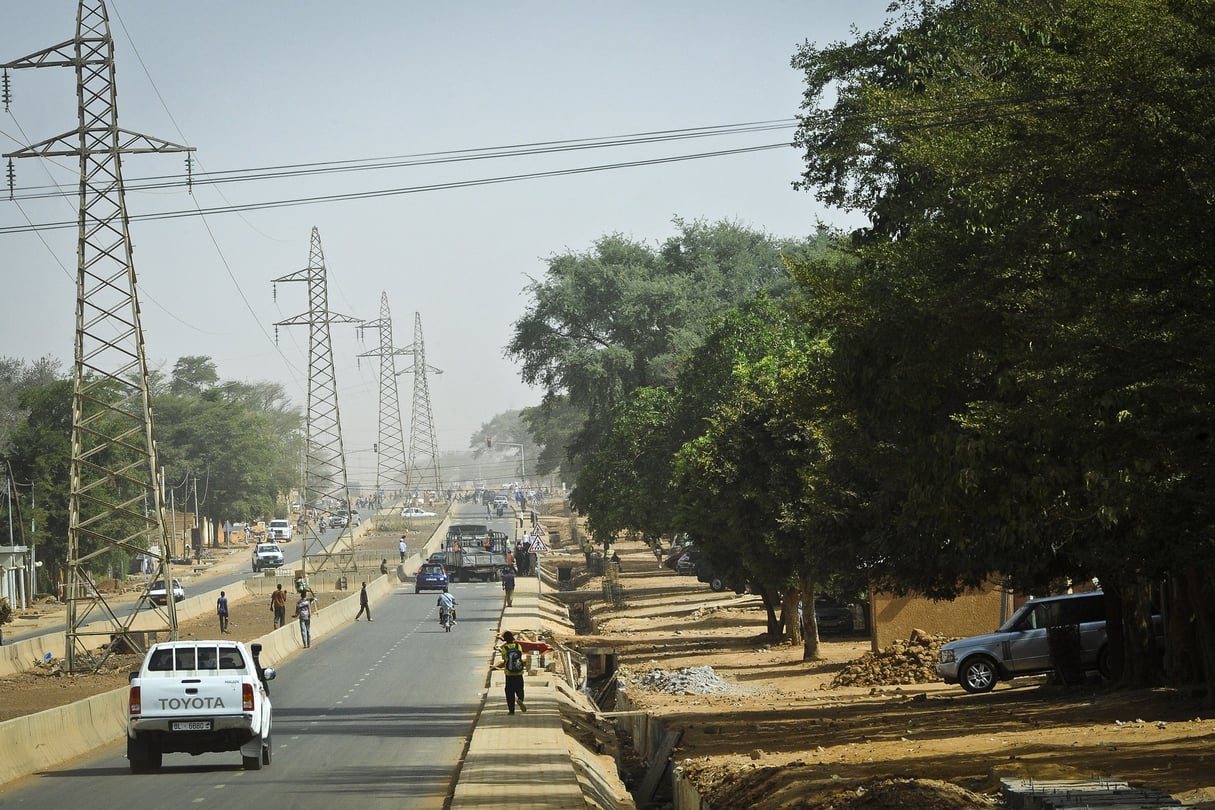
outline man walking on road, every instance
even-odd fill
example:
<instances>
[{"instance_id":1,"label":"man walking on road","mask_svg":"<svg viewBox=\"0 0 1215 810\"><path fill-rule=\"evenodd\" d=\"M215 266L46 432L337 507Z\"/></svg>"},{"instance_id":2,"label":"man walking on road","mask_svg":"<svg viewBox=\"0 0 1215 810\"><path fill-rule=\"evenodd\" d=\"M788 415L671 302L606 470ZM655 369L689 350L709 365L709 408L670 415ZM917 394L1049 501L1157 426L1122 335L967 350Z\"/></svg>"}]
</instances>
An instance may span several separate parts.
<instances>
[{"instance_id":1,"label":"man walking on road","mask_svg":"<svg viewBox=\"0 0 1215 810\"><path fill-rule=\"evenodd\" d=\"M504 593L506 607L511 607L513 600L513 593L515 588L516 580L514 569L507 566L503 571L501 576L502 586Z\"/></svg>"},{"instance_id":2,"label":"man walking on road","mask_svg":"<svg viewBox=\"0 0 1215 810\"><path fill-rule=\"evenodd\" d=\"M302 642L305 648L310 647L311 638L310 635L310 624L312 604L306 595L301 594L300 600L297 604L293 617L298 617Z\"/></svg>"},{"instance_id":3,"label":"man walking on road","mask_svg":"<svg viewBox=\"0 0 1215 810\"><path fill-rule=\"evenodd\" d=\"M355 621L359 621L361 616L366 614L368 621L369 622L373 621L370 613L368 597L366 590L366 583L363 581L360 593L360 608L358 613L356 614Z\"/></svg>"},{"instance_id":4,"label":"man walking on road","mask_svg":"<svg viewBox=\"0 0 1215 810\"><path fill-rule=\"evenodd\" d=\"M517 701L520 710L526 713L527 708L524 702L524 667L522 646L514 640L514 634L510 631L505 631L502 636L504 642L499 649L505 673L505 690L508 712L512 716L515 712L515 706Z\"/></svg>"},{"instance_id":5,"label":"man walking on road","mask_svg":"<svg viewBox=\"0 0 1215 810\"><path fill-rule=\"evenodd\" d=\"M220 633L228 633L229 618L228 601L225 593L222 589L217 601L217 614L219 619Z\"/></svg>"},{"instance_id":6,"label":"man walking on road","mask_svg":"<svg viewBox=\"0 0 1215 810\"><path fill-rule=\"evenodd\" d=\"M285 625L286 594L281 583L277 586L277 590L272 593L270 602L273 613L273 625L275 629L279 628Z\"/></svg>"}]
</instances>

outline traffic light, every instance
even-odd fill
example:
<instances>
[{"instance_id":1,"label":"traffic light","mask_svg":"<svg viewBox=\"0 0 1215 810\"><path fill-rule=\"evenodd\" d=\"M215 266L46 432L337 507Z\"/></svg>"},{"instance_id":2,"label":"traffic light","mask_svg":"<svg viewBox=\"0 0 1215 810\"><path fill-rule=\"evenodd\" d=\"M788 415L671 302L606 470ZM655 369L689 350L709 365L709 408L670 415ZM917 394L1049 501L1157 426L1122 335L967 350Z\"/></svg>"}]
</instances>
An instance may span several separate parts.
<instances>
[{"instance_id":1,"label":"traffic light","mask_svg":"<svg viewBox=\"0 0 1215 810\"><path fill-rule=\"evenodd\" d=\"M486 437L486 443L487 447L492 448L492 437Z\"/></svg>"}]
</instances>

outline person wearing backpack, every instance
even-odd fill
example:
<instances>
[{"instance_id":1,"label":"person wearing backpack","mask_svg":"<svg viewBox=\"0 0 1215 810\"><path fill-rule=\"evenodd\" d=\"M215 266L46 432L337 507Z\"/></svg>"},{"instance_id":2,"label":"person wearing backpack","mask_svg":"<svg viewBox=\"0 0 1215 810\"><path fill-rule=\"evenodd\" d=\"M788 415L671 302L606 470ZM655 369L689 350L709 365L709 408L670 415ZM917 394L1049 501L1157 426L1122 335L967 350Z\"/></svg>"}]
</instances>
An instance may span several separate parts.
<instances>
[{"instance_id":1,"label":"person wearing backpack","mask_svg":"<svg viewBox=\"0 0 1215 810\"><path fill-rule=\"evenodd\" d=\"M522 645L515 641L512 631L505 631L502 635L503 643L499 648L505 674L505 690L508 714L514 715L516 702L522 712L526 712L527 708L524 702L524 682L523 673L525 668Z\"/></svg>"},{"instance_id":2,"label":"person wearing backpack","mask_svg":"<svg viewBox=\"0 0 1215 810\"><path fill-rule=\"evenodd\" d=\"M505 607L511 607L513 602L513 595L516 583L516 577L513 568L505 567L501 574L501 579L505 602Z\"/></svg>"}]
</instances>

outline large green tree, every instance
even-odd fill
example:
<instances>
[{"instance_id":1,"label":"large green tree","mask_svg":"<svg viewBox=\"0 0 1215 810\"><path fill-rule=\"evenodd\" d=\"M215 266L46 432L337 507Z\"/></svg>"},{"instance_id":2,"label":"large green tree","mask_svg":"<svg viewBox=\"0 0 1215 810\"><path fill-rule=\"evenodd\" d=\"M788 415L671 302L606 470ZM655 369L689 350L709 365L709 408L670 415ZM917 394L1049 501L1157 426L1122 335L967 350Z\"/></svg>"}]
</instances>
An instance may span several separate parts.
<instances>
[{"instance_id":1,"label":"large green tree","mask_svg":"<svg viewBox=\"0 0 1215 810\"><path fill-rule=\"evenodd\" d=\"M1150 681L1153 662L1145 586L1161 577L1211 579L1212 541L1209 420L1215 337L1211 323L1215 92L1211 3L1146 0L1038 0L1012 5L991 0L907 4L901 24L820 50L807 44L794 59L808 86L798 143L807 150L804 183L824 200L867 211L874 225L855 239L864 268L854 295L861 315L838 329L834 340L843 396L870 442L874 508L892 577L942 595L999 570L1024 588L1097 575L1114 601L1112 636L1126 639L1127 681ZM1210 606L1195 598L1196 626L1206 627L1207 677L1215 642Z\"/></svg>"},{"instance_id":2,"label":"large green tree","mask_svg":"<svg viewBox=\"0 0 1215 810\"><path fill-rule=\"evenodd\" d=\"M546 276L526 288L533 301L526 314L516 322L506 354L521 362L523 380L543 387L547 404L566 403L585 415L585 421L566 449L575 461L593 450L613 420L613 409L630 391L643 386L670 387L677 377L680 359L701 342L709 318L738 304L760 290L784 291L790 284L783 256L807 252L817 245L817 240L780 240L734 223L677 222L677 233L656 248L621 235L603 237L589 252L560 254L549 259Z\"/></svg>"}]
</instances>

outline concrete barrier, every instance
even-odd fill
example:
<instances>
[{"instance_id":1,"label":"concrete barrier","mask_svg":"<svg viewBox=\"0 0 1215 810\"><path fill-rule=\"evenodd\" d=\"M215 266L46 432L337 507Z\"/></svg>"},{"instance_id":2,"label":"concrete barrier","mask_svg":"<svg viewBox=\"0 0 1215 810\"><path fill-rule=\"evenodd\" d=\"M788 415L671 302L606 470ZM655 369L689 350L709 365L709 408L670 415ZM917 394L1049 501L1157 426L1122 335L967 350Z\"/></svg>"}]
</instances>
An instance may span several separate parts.
<instances>
[{"instance_id":1,"label":"concrete barrier","mask_svg":"<svg viewBox=\"0 0 1215 810\"><path fill-rule=\"evenodd\" d=\"M54 766L124 737L126 733L127 689L123 687L65 706L10 720L0 724L0 749L6 753L0 759L0 786Z\"/></svg>"}]
</instances>

